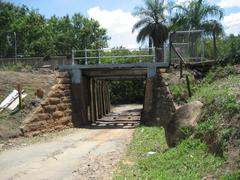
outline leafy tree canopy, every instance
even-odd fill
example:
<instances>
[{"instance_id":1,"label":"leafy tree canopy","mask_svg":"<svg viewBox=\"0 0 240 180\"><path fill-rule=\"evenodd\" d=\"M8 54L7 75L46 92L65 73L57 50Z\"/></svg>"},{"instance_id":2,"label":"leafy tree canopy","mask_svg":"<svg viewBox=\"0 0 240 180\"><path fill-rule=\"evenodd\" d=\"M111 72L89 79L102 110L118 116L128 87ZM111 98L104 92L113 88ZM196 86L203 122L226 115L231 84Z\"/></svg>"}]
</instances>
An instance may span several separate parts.
<instances>
[{"instance_id":1,"label":"leafy tree canopy","mask_svg":"<svg viewBox=\"0 0 240 180\"><path fill-rule=\"evenodd\" d=\"M17 6L11 3L2 1L0 0L0 57L14 57L15 37L17 44L17 54L27 56L35 56L58 55L70 55L72 49L97 48L107 47L107 40L109 39L106 29L102 28L98 22L92 19L87 18L78 13L75 14L71 17L67 15L62 17L51 16L53 17L47 19L36 10L32 10L25 6Z\"/></svg>"}]
</instances>

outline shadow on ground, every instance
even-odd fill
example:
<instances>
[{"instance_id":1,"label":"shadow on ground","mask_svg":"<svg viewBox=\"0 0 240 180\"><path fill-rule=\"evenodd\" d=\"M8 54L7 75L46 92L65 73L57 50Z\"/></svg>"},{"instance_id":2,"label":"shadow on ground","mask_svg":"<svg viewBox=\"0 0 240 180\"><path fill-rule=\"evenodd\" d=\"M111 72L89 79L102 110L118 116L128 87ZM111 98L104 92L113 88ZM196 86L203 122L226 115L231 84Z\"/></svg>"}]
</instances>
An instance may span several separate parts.
<instances>
[{"instance_id":1,"label":"shadow on ground","mask_svg":"<svg viewBox=\"0 0 240 180\"><path fill-rule=\"evenodd\" d=\"M141 113L142 109L142 105L136 104L128 104L126 105L119 105L113 108L111 112L102 118L97 120L97 121L92 123L91 125L86 127L86 128L93 129L132 129L137 127L140 125Z\"/></svg>"}]
</instances>

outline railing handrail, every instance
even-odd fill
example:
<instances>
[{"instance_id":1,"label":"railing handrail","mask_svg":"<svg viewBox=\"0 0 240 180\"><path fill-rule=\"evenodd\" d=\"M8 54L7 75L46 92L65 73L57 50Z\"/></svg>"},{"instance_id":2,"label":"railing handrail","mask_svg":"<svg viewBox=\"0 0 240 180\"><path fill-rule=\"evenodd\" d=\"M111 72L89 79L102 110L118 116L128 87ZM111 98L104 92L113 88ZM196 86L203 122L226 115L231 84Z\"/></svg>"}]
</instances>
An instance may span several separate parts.
<instances>
[{"instance_id":1,"label":"railing handrail","mask_svg":"<svg viewBox=\"0 0 240 180\"><path fill-rule=\"evenodd\" d=\"M86 52L93 51L91 52L104 51L125 51L127 50L132 51L136 50L136 51L151 50L157 49L157 50L159 49L160 50L164 48L151 47L153 48L128 48L124 49L126 48L122 48L116 49L118 48L114 49L116 48L108 48L92 49L84 49L78 50L74 49L71 51L76 52L83 52L88 51Z\"/></svg>"}]
</instances>

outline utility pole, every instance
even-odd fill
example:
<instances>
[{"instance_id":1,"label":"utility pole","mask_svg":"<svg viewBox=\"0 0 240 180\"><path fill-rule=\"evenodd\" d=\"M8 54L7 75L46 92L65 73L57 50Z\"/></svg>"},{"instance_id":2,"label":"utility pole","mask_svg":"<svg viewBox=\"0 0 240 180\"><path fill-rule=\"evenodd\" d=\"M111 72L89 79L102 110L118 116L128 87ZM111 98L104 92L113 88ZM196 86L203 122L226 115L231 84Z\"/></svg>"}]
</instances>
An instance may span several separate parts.
<instances>
[{"instance_id":1,"label":"utility pole","mask_svg":"<svg viewBox=\"0 0 240 180\"><path fill-rule=\"evenodd\" d=\"M15 44L15 62L17 59L17 43L16 32L14 32L14 36Z\"/></svg>"}]
</instances>

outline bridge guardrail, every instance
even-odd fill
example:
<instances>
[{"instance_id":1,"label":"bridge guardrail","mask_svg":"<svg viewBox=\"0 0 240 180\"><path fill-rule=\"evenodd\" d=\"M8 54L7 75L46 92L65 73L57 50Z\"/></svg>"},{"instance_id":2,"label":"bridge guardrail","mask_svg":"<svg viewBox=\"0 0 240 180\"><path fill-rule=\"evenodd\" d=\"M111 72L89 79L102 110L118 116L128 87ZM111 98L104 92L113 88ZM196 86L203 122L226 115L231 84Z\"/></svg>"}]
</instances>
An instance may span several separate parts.
<instances>
[{"instance_id":1,"label":"bridge guardrail","mask_svg":"<svg viewBox=\"0 0 240 180\"><path fill-rule=\"evenodd\" d=\"M143 48L135 49L137 48L127 49L123 48L115 49L110 49L107 48L103 49L92 49L76 50L72 50L72 65L77 64L87 65L90 64L115 64L136 63L154 63L158 57L163 57L163 49L161 48Z\"/></svg>"}]
</instances>

